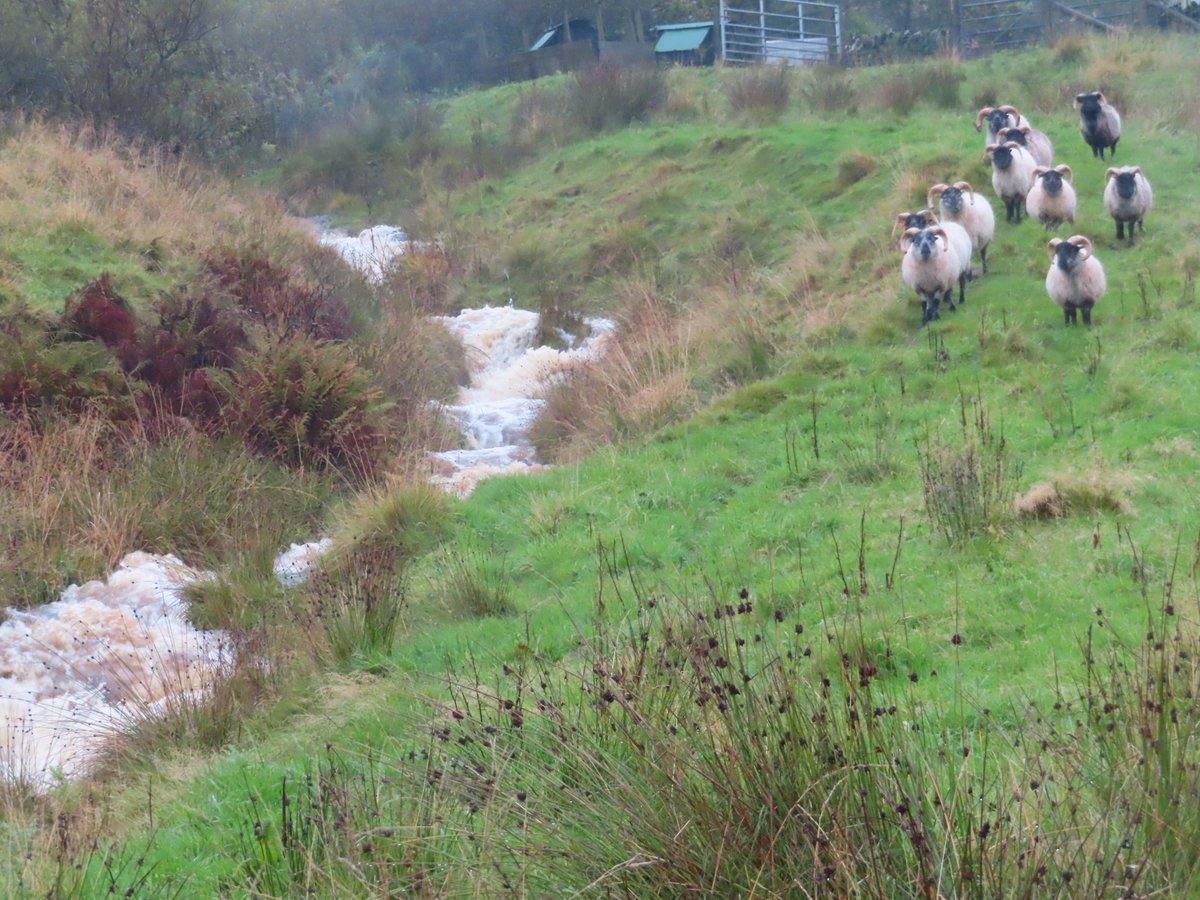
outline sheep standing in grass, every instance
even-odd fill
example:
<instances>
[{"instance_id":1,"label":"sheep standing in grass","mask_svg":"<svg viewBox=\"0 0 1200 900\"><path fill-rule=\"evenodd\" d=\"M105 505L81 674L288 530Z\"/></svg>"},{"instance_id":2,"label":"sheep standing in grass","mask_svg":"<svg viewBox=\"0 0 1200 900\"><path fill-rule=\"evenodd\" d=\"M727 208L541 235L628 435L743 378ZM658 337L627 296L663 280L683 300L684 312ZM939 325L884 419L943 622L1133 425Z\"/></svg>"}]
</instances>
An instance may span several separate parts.
<instances>
[{"instance_id":1,"label":"sheep standing in grass","mask_svg":"<svg viewBox=\"0 0 1200 900\"><path fill-rule=\"evenodd\" d=\"M1144 215L1153 207L1153 194L1151 186L1137 165L1117 168L1109 168L1106 173L1106 186L1103 197L1105 209L1116 221L1116 236L1118 240L1125 239L1124 228L1128 225L1128 246L1133 246L1135 223L1144 232Z\"/></svg>"},{"instance_id":2,"label":"sheep standing in grass","mask_svg":"<svg viewBox=\"0 0 1200 900\"><path fill-rule=\"evenodd\" d=\"M1051 299L1063 310L1065 325L1075 324L1077 312L1082 311L1084 325L1091 326L1091 311L1095 303L1104 295L1107 285L1103 267L1093 255L1091 240L1081 235L1076 235L1064 240L1056 238L1048 243L1048 252L1051 263L1046 279L1046 290Z\"/></svg>"},{"instance_id":3,"label":"sheep standing in grass","mask_svg":"<svg viewBox=\"0 0 1200 900\"><path fill-rule=\"evenodd\" d=\"M1080 132L1086 143L1092 148L1093 156L1104 160L1104 149L1110 149L1110 155L1115 155L1116 147L1121 135L1121 118L1117 110L1107 101L1102 92L1078 93L1073 104L1080 112L1081 121Z\"/></svg>"},{"instance_id":4,"label":"sheep standing in grass","mask_svg":"<svg viewBox=\"0 0 1200 900\"><path fill-rule=\"evenodd\" d=\"M984 134L985 140L985 147L992 144L1000 143L1000 133L1004 128L1017 127L1022 124L1022 116L1015 107L1008 105L996 107L985 107L980 110L974 123L977 132L983 132L983 121L987 121L988 127ZM1024 124L1030 124L1025 119Z\"/></svg>"},{"instance_id":5,"label":"sheep standing in grass","mask_svg":"<svg viewBox=\"0 0 1200 900\"><path fill-rule=\"evenodd\" d=\"M1001 144L1010 141L1017 143L1028 151L1037 165L1049 167L1053 165L1053 146L1047 135L1026 125L1017 127L1002 129L1000 133L1000 140L996 143Z\"/></svg>"},{"instance_id":6,"label":"sheep standing in grass","mask_svg":"<svg viewBox=\"0 0 1200 900\"><path fill-rule=\"evenodd\" d=\"M987 198L973 191L970 184L965 181L960 181L951 186L939 183L932 186L927 193L927 204L933 206L936 200L942 223L953 222L962 226L971 238L972 248L980 253L983 274L987 273L987 250L994 236L995 226L994 212Z\"/></svg>"},{"instance_id":7,"label":"sheep standing in grass","mask_svg":"<svg viewBox=\"0 0 1200 900\"><path fill-rule=\"evenodd\" d=\"M1035 167L1033 171L1033 182L1026 199L1027 210L1030 216L1037 219L1047 230L1061 226L1065 222L1074 223L1077 206L1077 197L1072 185L1073 173L1068 165L1063 164L1053 168L1042 166Z\"/></svg>"},{"instance_id":8,"label":"sheep standing in grass","mask_svg":"<svg viewBox=\"0 0 1200 900\"><path fill-rule=\"evenodd\" d=\"M954 309L951 297L956 280L962 292L965 281L965 272L962 261L951 245L946 230L939 225L924 229L910 228L905 231L902 242L905 253L902 262L901 272L904 283L917 293L922 305L922 324L939 319L939 305L943 299Z\"/></svg>"},{"instance_id":9,"label":"sheep standing in grass","mask_svg":"<svg viewBox=\"0 0 1200 900\"><path fill-rule=\"evenodd\" d=\"M1006 221L1020 224L1026 197L1031 186L1035 164L1033 158L1026 149L1014 142L1010 141L1000 145L989 145L986 152L993 165L992 184L997 194L1006 203Z\"/></svg>"}]
</instances>

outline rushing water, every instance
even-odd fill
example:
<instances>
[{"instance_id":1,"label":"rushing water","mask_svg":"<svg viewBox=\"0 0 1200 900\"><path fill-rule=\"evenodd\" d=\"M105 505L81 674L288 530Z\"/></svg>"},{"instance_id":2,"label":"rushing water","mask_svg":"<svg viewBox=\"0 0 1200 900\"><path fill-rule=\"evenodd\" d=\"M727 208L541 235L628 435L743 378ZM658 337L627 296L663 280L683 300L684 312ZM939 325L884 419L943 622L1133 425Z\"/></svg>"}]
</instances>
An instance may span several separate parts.
<instances>
[{"instance_id":1,"label":"rushing water","mask_svg":"<svg viewBox=\"0 0 1200 900\"><path fill-rule=\"evenodd\" d=\"M601 354L614 326L606 319L587 319L589 334L580 341L565 333L559 336L567 350L537 344L538 313L509 306L463 309L457 316L436 318L463 343L472 377L454 404L443 407L461 429L464 448L430 453L434 469L431 481L460 496L467 496L482 479L500 474L529 473L541 470L528 434L545 402L542 397L547 388L575 367ZM369 280L380 281L388 263L399 254L426 250L429 245L410 241L401 229L380 225L353 235L321 229L318 222L319 241L334 248Z\"/></svg>"},{"instance_id":2,"label":"rushing water","mask_svg":"<svg viewBox=\"0 0 1200 900\"><path fill-rule=\"evenodd\" d=\"M67 588L58 601L28 610L9 610L0 630L0 778L18 779L39 787L80 774L105 739L146 716L155 715L192 696L202 696L233 659L222 633L197 631L188 623L181 591L186 585L210 576L185 566L177 558L137 552L127 555L108 579Z\"/></svg>"},{"instance_id":3,"label":"rushing water","mask_svg":"<svg viewBox=\"0 0 1200 900\"><path fill-rule=\"evenodd\" d=\"M188 622L182 592L187 585L213 576L186 566L173 556L137 552L127 555L108 579L67 588L58 601L30 610L8 610L0 628L0 780L17 779L39 788L83 774L107 739L140 720L205 695L233 662L233 654L222 632L197 630ZM464 344L472 377L455 403L444 408L462 429L464 448L431 453L434 482L463 497L484 477L540 470L528 433L543 404L543 391L573 368L601 353L614 325L605 319L588 319L590 334L580 341L561 334L564 350L537 345L538 314L509 306L486 306L439 319ZM379 282L396 255L428 249L391 226L378 226L353 236L320 229L317 236L373 282ZM284 586L298 585L333 542L326 538L292 545L275 559L274 574Z\"/></svg>"}]
</instances>

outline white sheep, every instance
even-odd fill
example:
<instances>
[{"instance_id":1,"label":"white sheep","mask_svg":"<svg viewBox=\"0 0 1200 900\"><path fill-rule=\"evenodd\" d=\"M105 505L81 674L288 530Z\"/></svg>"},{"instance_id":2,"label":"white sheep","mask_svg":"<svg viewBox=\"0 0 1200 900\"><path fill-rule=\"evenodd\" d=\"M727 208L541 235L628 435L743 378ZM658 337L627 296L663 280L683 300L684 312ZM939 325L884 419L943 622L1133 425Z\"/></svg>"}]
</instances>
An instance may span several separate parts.
<instances>
[{"instance_id":1,"label":"white sheep","mask_svg":"<svg viewBox=\"0 0 1200 900\"><path fill-rule=\"evenodd\" d=\"M901 244L904 250L901 272L905 284L917 293L922 305L922 324L939 319L939 304L944 299L953 310L952 295L954 283L958 282L961 290L966 279L961 259L951 246L946 230L939 225L924 229L910 228L905 231Z\"/></svg>"},{"instance_id":2,"label":"white sheep","mask_svg":"<svg viewBox=\"0 0 1200 900\"><path fill-rule=\"evenodd\" d=\"M1105 273L1102 264L1093 256L1091 240L1081 235L1076 235L1064 240L1056 238L1048 242L1048 253L1051 263L1045 282L1048 295L1063 310L1065 325L1075 324L1077 311L1082 311L1084 325L1091 326L1091 311L1095 303L1104 295L1107 286Z\"/></svg>"},{"instance_id":3,"label":"white sheep","mask_svg":"<svg viewBox=\"0 0 1200 900\"><path fill-rule=\"evenodd\" d=\"M1066 163L1053 168L1042 166L1035 167L1033 171L1033 182L1026 199L1027 210L1030 216L1037 219L1047 230L1061 226L1065 222L1074 223L1077 206L1077 197L1072 185L1073 175L1071 168Z\"/></svg>"},{"instance_id":4,"label":"white sheep","mask_svg":"<svg viewBox=\"0 0 1200 900\"><path fill-rule=\"evenodd\" d=\"M1128 225L1128 246L1133 246L1135 223L1144 232L1144 215L1153 207L1153 193L1150 183L1142 173L1139 166L1128 166L1117 168L1109 168L1106 173L1106 186L1103 197L1104 207L1116 222L1116 235L1118 240L1125 238L1124 229Z\"/></svg>"},{"instance_id":5,"label":"white sheep","mask_svg":"<svg viewBox=\"0 0 1200 900\"><path fill-rule=\"evenodd\" d=\"M975 193L967 181L959 181L950 186L941 183L931 186L927 195L927 204L933 206L936 200L942 224L953 222L962 226L971 238L973 249L979 252L982 265L982 273L987 274L987 249L994 237L995 219L991 204L983 195Z\"/></svg>"},{"instance_id":6,"label":"white sheep","mask_svg":"<svg viewBox=\"0 0 1200 900\"><path fill-rule=\"evenodd\" d=\"M1104 159L1104 152L1106 148L1112 149L1110 155L1115 155L1116 147L1121 135L1121 118L1118 111L1107 101L1102 92L1097 91L1077 94L1073 106L1081 112L1080 133L1087 144L1092 148L1093 156Z\"/></svg>"},{"instance_id":7,"label":"white sheep","mask_svg":"<svg viewBox=\"0 0 1200 900\"><path fill-rule=\"evenodd\" d=\"M1004 201L1006 208L1006 220L1018 224L1022 221L1022 212L1028 192L1032 183L1032 175L1035 164L1033 158L1027 150L1014 142L1010 141L999 145L989 145L986 152L993 165L992 184L997 194Z\"/></svg>"},{"instance_id":8,"label":"white sheep","mask_svg":"<svg viewBox=\"0 0 1200 900\"><path fill-rule=\"evenodd\" d=\"M1024 147L1031 155L1037 165L1049 167L1053 166L1053 146L1047 135L1026 125L1001 129L999 144L1012 141Z\"/></svg>"},{"instance_id":9,"label":"white sheep","mask_svg":"<svg viewBox=\"0 0 1200 900\"><path fill-rule=\"evenodd\" d=\"M1000 142L1000 131L1005 128L1017 127L1023 123L1029 124L1021 115L1017 109L1009 104L997 107L985 107L980 110L974 124L977 132L983 132L982 124L986 118L988 125L985 135L985 147Z\"/></svg>"},{"instance_id":10,"label":"white sheep","mask_svg":"<svg viewBox=\"0 0 1200 900\"><path fill-rule=\"evenodd\" d=\"M958 223L950 221L940 222L938 216L929 208L914 213L906 212L897 214L892 232L893 238L898 230L906 231L911 228L923 229L935 225L940 225L945 230L951 248L959 258L963 273L963 282L970 278L973 244L967 231ZM960 304L965 302L965 291L960 283Z\"/></svg>"}]
</instances>

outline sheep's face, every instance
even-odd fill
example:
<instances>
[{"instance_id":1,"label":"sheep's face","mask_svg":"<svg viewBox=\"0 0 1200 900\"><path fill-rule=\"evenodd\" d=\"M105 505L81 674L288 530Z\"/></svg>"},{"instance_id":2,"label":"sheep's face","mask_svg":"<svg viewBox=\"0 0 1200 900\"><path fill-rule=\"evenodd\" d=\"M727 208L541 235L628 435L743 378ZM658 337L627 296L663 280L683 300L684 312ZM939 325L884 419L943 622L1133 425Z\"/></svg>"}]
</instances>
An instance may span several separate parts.
<instances>
[{"instance_id":1,"label":"sheep's face","mask_svg":"<svg viewBox=\"0 0 1200 900\"><path fill-rule=\"evenodd\" d=\"M1116 184L1116 191L1120 198L1124 200L1129 200L1133 198L1136 192L1136 181L1137 175L1132 172L1121 172L1114 176Z\"/></svg>"},{"instance_id":2,"label":"sheep's face","mask_svg":"<svg viewBox=\"0 0 1200 900\"><path fill-rule=\"evenodd\" d=\"M1079 104L1080 112L1083 119L1090 120L1094 120L1101 114L1101 94L1098 92L1092 92L1077 95L1076 100Z\"/></svg>"},{"instance_id":3,"label":"sheep's face","mask_svg":"<svg viewBox=\"0 0 1200 900\"><path fill-rule=\"evenodd\" d=\"M1086 257L1082 252L1082 248L1077 244L1064 240L1058 244L1055 250L1055 257L1054 264L1065 273L1070 274L1077 270Z\"/></svg>"},{"instance_id":4,"label":"sheep's face","mask_svg":"<svg viewBox=\"0 0 1200 900\"><path fill-rule=\"evenodd\" d=\"M1048 195L1057 196L1062 192L1063 182L1063 177L1061 173L1052 170L1038 175L1041 180L1043 189Z\"/></svg>"},{"instance_id":5,"label":"sheep's face","mask_svg":"<svg viewBox=\"0 0 1200 900\"><path fill-rule=\"evenodd\" d=\"M916 257L924 261L928 260L937 256L940 250L938 243L939 237L930 231L922 230L910 238L910 251Z\"/></svg>"},{"instance_id":6,"label":"sheep's face","mask_svg":"<svg viewBox=\"0 0 1200 900\"><path fill-rule=\"evenodd\" d=\"M995 168L1002 171L1006 170L1012 165L1014 152L1011 148L1002 145L995 148L991 153L993 164Z\"/></svg>"},{"instance_id":7,"label":"sheep's face","mask_svg":"<svg viewBox=\"0 0 1200 900\"><path fill-rule=\"evenodd\" d=\"M949 187L941 194L940 203L946 214L952 216L957 216L962 213L964 206L964 195L962 190L956 187Z\"/></svg>"},{"instance_id":8,"label":"sheep's face","mask_svg":"<svg viewBox=\"0 0 1200 900\"><path fill-rule=\"evenodd\" d=\"M1013 123L1010 114L999 109L995 109L988 115L989 130L991 134L998 135L1004 129L1010 127Z\"/></svg>"},{"instance_id":9,"label":"sheep's face","mask_svg":"<svg viewBox=\"0 0 1200 900\"><path fill-rule=\"evenodd\" d=\"M1007 128L999 136L1002 141L1009 141L1017 143L1020 147L1027 147L1027 136L1025 132L1016 128Z\"/></svg>"}]
</instances>

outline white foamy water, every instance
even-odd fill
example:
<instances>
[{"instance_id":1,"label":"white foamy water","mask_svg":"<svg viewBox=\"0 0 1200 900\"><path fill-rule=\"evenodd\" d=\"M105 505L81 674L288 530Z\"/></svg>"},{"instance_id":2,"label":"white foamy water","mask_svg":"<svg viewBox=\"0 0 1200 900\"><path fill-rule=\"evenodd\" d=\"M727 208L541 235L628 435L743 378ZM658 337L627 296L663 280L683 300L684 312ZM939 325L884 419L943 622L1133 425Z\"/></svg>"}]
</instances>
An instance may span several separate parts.
<instances>
[{"instance_id":1,"label":"white foamy water","mask_svg":"<svg viewBox=\"0 0 1200 900\"><path fill-rule=\"evenodd\" d=\"M599 356L615 325L606 319L587 319L590 334L565 351L537 344L538 313L511 307L487 307L463 310L458 316L438 318L464 345L471 374L470 384L461 390L458 403L444 407L461 428L467 448L432 453L436 468L432 481L463 497L470 493L481 479L500 474L528 473L542 470L529 439L529 431L545 403L543 396L547 389L574 368Z\"/></svg>"},{"instance_id":2,"label":"white foamy water","mask_svg":"<svg viewBox=\"0 0 1200 900\"><path fill-rule=\"evenodd\" d=\"M461 391L457 403L443 407L458 424L464 437L465 448L430 453L435 468L431 481L460 496L467 496L482 479L501 474L529 473L542 470L529 439L529 431L545 403L542 398L547 388L575 367L600 355L615 326L609 319L586 319L590 334L580 341L565 333L560 336L569 349L561 350L536 344L538 313L516 307L486 307L462 310L457 316L436 318L464 344L471 373L471 383ZM403 231L392 226L376 226L355 235L325 230L318 219L315 223L321 244L333 247L371 282L380 282L389 263L399 254L427 249L429 244L411 241Z\"/></svg>"},{"instance_id":3,"label":"white foamy water","mask_svg":"<svg viewBox=\"0 0 1200 900\"><path fill-rule=\"evenodd\" d=\"M202 698L233 660L223 633L199 631L189 624L181 591L189 584L211 576L186 566L174 557L137 552L127 555L108 579L66 588L59 600L30 610L8 610L0 629L0 778L21 780L43 788L59 777L70 778L83 773L105 741L145 716L158 714L185 697Z\"/></svg>"},{"instance_id":4,"label":"white foamy water","mask_svg":"<svg viewBox=\"0 0 1200 900\"><path fill-rule=\"evenodd\" d=\"M333 247L352 266L362 273L367 280L376 284L382 281L388 266L398 256L411 252L427 251L431 246L428 242L413 241L400 229L393 226L379 225L366 229L354 235L341 231L325 229L318 220L314 220L318 239L322 245Z\"/></svg>"},{"instance_id":5,"label":"white foamy water","mask_svg":"<svg viewBox=\"0 0 1200 900\"><path fill-rule=\"evenodd\" d=\"M333 541L329 538L323 538L316 541L303 543L293 543L288 550L282 552L274 559L273 572L278 581L285 587L294 587L306 581L310 570L326 552L332 549Z\"/></svg>"}]
</instances>

